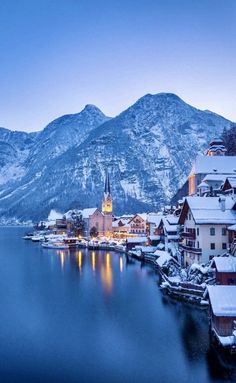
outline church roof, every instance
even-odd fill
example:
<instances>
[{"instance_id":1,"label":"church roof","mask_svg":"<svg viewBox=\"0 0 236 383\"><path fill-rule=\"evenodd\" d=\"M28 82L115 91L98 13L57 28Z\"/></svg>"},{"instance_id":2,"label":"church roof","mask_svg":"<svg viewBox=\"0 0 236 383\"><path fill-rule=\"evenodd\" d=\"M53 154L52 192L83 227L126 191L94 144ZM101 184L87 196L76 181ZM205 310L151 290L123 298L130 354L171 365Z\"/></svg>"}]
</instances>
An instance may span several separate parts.
<instances>
[{"instance_id":1,"label":"church roof","mask_svg":"<svg viewBox=\"0 0 236 383\"><path fill-rule=\"evenodd\" d=\"M82 215L83 219L87 219L88 218L95 213L96 210L99 210L96 208L87 208L82 210Z\"/></svg>"}]
</instances>

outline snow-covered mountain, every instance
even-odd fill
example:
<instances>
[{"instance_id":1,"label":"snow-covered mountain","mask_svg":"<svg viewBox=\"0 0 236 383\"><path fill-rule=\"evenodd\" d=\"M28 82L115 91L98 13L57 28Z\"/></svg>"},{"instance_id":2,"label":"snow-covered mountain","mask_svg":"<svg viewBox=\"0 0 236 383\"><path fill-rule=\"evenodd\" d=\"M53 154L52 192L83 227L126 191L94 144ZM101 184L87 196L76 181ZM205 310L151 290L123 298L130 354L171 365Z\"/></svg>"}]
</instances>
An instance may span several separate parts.
<instances>
[{"instance_id":1,"label":"snow-covered mountain","mask_svg":"<svg viewBox=\"0 0 236 383\"><path fill-rule=\"evenodd\" d=\"M31 149L35 142L38 135L38 133L30 133L11 131L4 128L0 128L0 185L5 184L10 181L19 179L19 178L23 177L26 172L25 161L27 158Z\"/></svg>"},{"instance_id":2,"label":"snow-covered mountain","mask_svg":"<svg viewBox=\"0 0 236 383\"><path fill-rule=\"evenodd\" d=\"M224 127L229 128L233 123L210 111L201 111L187 104L174 94L161 93L156 95L146 95L129 108L113 119L109 119L96 106L88 105L81 113L61 117L48 125L43 131L32 136L32 143L28 150L24 163L24 172L22 176L5 183L0 189L0 216L37 219L46 216L52 208L62 211L74 208L100 206L106 169L110 170L110 174L115 213L156 210L162 204L167 202L184 182L190 170L192 162L198 153L205 150L211 138L220 135ZM4 155L8 158L8 150L3 148ZM9 148L9 157L14 158Z\"/></svg>"}]
</instances>

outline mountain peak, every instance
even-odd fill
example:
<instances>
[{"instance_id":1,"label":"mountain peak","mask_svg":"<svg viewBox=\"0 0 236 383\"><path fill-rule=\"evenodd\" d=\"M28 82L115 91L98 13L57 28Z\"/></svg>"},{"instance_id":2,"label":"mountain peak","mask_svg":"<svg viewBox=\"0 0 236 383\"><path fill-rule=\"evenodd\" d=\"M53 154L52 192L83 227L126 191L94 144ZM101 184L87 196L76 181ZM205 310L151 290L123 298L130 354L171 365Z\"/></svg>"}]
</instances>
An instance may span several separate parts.
<instances>
[{"instance_id":1,"label":"mountain peak","mask_svg":"<svg viewBox=\"0 0 236 383\"><path fill-rule=\"evenodd\" d=\"M87 104L81 112L81 113L85 112L90 113L97 113L102 114L104 115L102 111L96 106L92 104Z\"/></svg>"},{"instance_id":2,"label":"mountain peak","mask_svg":"<svg viewBox=\"0 0 236 383\"><path fill-rule=\"evenodd\" d=\"M138 101L142 100L143 101L148 101L153 100L158 101L156 100L174 101L180 101L184 102L180 97L173 93L169 93L161 92L162 93L152 94L149 93L140 98Z\"/></svg>"}]
</instances>

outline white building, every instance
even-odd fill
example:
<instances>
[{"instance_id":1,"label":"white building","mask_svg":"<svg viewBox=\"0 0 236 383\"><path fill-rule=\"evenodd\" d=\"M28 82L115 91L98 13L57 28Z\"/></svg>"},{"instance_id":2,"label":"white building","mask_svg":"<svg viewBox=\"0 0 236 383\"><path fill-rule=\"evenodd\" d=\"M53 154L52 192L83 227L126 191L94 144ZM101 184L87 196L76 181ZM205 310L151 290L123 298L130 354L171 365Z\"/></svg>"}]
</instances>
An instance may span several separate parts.
<instances>
[{"instance_id":1,"label":"white building","mask_svg":"<svg viewBox=\"0 0 236 383\"><path fill-rule=\"evenodd\" d=\"M210 146L205 155L198 155L193 165L192 170L190 174L188 179L189 187L189 195L196 195L198 191L198 187L204 180L204 183L208 184L209 188L215 189L219 189L224 182L227 177L236 177L236 156L225 156L226 149L224 146L222 141L218 139L214 139L210 144Z\"/></svg>"},{"instance_id":2,"label":"white building","mask_svg":"<svg viewBox=\"0 0 236 383\"><path fill-rule=\"evenodd\" d=\"M229 244L227 232L227 227L236 223L236 204L235 200L232 196L210 197L202 197L194 196L186 198L179 218L179 224L183 225L182 242L180 246L182 253L182 259L185 266L190 265L193 263L204 263L209 261L209 259L222 254L226 252Z\"/></svg>"}]
</instances>

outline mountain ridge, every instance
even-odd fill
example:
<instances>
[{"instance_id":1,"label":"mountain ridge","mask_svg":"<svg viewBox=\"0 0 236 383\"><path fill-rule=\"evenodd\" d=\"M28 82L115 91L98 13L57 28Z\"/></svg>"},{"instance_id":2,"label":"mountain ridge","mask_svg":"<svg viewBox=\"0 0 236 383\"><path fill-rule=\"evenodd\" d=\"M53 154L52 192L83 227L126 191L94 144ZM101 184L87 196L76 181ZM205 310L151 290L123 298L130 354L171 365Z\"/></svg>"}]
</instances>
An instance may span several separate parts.
<instances>
[{"instance_id":1,"label":"mountain ridge","mask_svg":"<svg viewBox=\"0 0 236 383\"><path fill-rule=\"evenodd\" d=\"M78 114L61 116L50 123L41 131L37 135L24 162L24 173L17 178L0 185L0 216L11 217L38 219L47 216L51 208L56 208L62 211L70 208L100 206L106 169L110 169L115 212L134 212L140 210L158 210L162 204L168 202L177 190L185 180L195 156L206 149L210 139L220 135L224 128L229 129L232 122L212 112L200 110L186 103L178 96L172 93L160 93L155 95L147 94L142 97L124 111L114 118L107 117L96 106L89 104Z\"/></svg>"}]
</instances>

